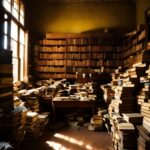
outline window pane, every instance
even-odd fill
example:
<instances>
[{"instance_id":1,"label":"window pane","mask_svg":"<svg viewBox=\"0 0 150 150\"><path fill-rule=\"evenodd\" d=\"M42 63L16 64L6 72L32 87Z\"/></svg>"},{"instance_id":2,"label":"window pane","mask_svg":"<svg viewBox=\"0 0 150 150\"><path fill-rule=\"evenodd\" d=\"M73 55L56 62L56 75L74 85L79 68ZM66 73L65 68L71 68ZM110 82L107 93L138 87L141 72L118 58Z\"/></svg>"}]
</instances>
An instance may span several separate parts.
<instances>
[{"instance_id":1,"label":"window pane","mask_svg":"<svg viewBox=\"0 0 150 150\"><path fill-rule=\"evenodd\" d=\"M17 53L18 45L16 44L18 44L15 40L11 39L11 49L13 52L13 57L17 57L18 56Z\"/></svg>"},{"instance_id":2,"label":"window pane","mask_svg":"<svg viewBox=\"0 0 150 150\"><path fill-rule=\"evenodd\" d=\"M12 14L18 21L19 17L19 1L18 0L14 0L13 6L12 9Z\"/></svg>"},{"instance_id":3,"label":"window pane","mask_svg":"<svg viewBox=\"0 0 150 150\"><path fill-rule=\"evenodd\" d=\"M21 28L20 31L20 43L24 45L25 43L25 35L23 30Z\"/></svg>"},{"instance_id":4,"label":"window pane","mask_svg":"<svg viewBox=\"0 0 150 150\"><path fill-rule=\"evenodd\" d=\"M14 6L13 7L17 10L19 10L19 1L18 0L14 0Z\"/></svg>"},{"instance_id":5,"label":"window pane","mask_svg":"<svg viewBox=\"0 0 150 150\"><path fill-rule=\"evenodd\" d=\"M20 9L20 23L24 25L24 7L22 3L21 2Z\"/></svg>"},{"instance_id":6,"label":"window pane","mask_svg":"<svg viewBox=\"0 0 150 150\"><path fill-rule=\"evenodd\" d=\"M20 15L24 17L24 6L22 2L19 3L21 3L20 6Z\"/></svg>"},{"instance_id":7,"label":"window pane","mask_svg":"<svg viewBox=\"0 0 150 150\"><path fill-rule=\"evenodd\" d=\"M7 34L8 34L8 22L6 20L4 23L4 33Z\"/></svg>"},{"instance_id":8,"label":"window pane","mask_svg":"<svg viewBox=\"0 0 150 150\"><path fill-rule=\"evenodd\" d=\"M13 9L13 13L12 13L14 17L18 20L19 16L19 12L15 9Z\"/></svg>"},{"instance_id":9,"label":"window pane","mask_svg":"<svg viewBox=\"0 0 150 150\"><path fill-rule=\"evenodd\" d=\"M11 12L11 0L3 0L3 5L4 7L7 11Z\"/></svg>"},{"instance_id":10,"label":"window pane","mask_svg":"<svg viewBox=\"0 0 150 150\"><path fill-rule=\"evenodd\" d=\"M4 49L8 49L8 38L5 34L4 37Z\"/></svg>"},{"instance_id":11,"label":"window pane","mask_svg":"<svg viewBox=\"0 0 150 150\"><path fill-rule=\"evenodd\" d=\"M4 14L4 19L8 19L8 15L6 14Z\"/></svg>"},{"instance_id":12,"label":"window pane","mask_svg":"<svg viewBox=\"0 0 150 150\"><path fill-rule=\"evenodd\" d=\"M24 78L24 68L25 70L24 65L24 45L20 44L20 80L23 80Z\"/></svg>"},{"instance_id":13,"label":"window pane","mask_svg":"<svg viewBox=\"0 0 150 150\"><path fill-rule=\"evenodd\" d=\"M24 17L20 16L20 22L23 26L24 24Z\"/></svg>"},{"instance_id":14,"label":"window pane","mask_svg":"<svg viewBox=\"0 0 150 150\"><path fill-rule=\"evenodd\" d=\"M20 44L20 58L24 58L24 45Z\"/></svg>"},{"instance_id":15,"label":"window pane","mask_svg":"<svg viewBox=\"0 0 150 150\"><path fill-rule=\"evenodd\" d=\"M17 41L18 41L18 28L17 24L13 21L11 21L11 38L12 38Z\"/></svg>"},{"instance_id":16,"label":"window pane","mask_svg":"<svg viewBox=\"0 0 150 150\"><path fill-rule=\"evenodd\" d=\"M18 66L19 60L17 58L13 58L13 76L14 82L17 81L18 81Z\"/></svg>"}]
</instances>

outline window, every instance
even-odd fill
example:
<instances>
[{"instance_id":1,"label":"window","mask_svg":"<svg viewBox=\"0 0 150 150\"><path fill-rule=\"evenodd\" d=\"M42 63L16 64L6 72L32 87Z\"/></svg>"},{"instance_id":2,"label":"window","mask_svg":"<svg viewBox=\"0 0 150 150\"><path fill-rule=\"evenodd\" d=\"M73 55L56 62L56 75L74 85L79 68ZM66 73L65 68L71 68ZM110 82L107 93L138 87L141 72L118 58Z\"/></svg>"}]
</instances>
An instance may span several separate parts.
<instances>
[{"instance_id":1,"label":"window","mask_svg":"<svg viewBox=\"0 0 150 150\"><path fill-rule=\"evenodd\" d=\"M8 15L6 13L4 16L4 49L8 49L8 33L9 35L8 31L9 27L8 29Z\"/></svg>"},{"instance_id":2,"label":"window","mask_svg":"<svg viewBox=\"0 0 150 150\"><path fill-rule=\"evenodd\" d=\"M14 82L16 81L25 80L23 79L27 77L27 66L26 68L27 62L27 34L24 28L24 7L22 2L20 1L22 0L3 0L3 7L5 8L4 23L4 37L3 48L6 50L12 50L12 54L13 56L12 60L13 66L13 78Z\"/></svg>"},{"instance_id":3,"label":"window","mask_svg":"<svg viewBox=\"0 0 150 150\"><path fill-rule=\"evenodd\" d=\"M11 12L11 0L3 0L3 5L5 9L9 12Z\"/></svg>"},{"instance_id":4,"label":"window","mask_svg":"<svg viewBox=\"0 0 150 150\"><path fill-rule=\"evenodd\" d=\"M20 8L20 22L23 26L24 24L24 8L23 3L21 3Z\"/></svg>"},{"instance_id":5,"label":"window","mask_svg":"<svg viewBox=\"0 0 150 150\"><path fill-rule=\"evenodd\" d=\"M7 12L11 13L11 15L23 25L24 25L24 6L22 2L20 1L22 0L3 0L3 5Z\"/></svg>"},{"instance_id":6,"label":"window","mask_svg":"<svg viewBox=\"0 0 150 150\"><path fill-rule=\"evenodd\" d=\"M12 14L18 21L19 17L19 0L13 0L12 10Z\"/></svg>"}]
</instances>

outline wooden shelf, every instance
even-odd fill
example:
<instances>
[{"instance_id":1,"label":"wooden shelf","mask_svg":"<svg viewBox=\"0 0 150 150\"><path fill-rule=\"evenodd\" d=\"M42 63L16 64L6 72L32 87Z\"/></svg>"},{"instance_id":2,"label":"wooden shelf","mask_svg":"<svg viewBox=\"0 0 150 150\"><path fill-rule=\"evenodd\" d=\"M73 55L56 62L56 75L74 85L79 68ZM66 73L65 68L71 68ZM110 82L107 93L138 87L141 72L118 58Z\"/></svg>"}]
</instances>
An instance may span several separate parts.
<instances>
[{"instance_id":1,"label":"wooden shelf","mask_svg":"<svg viewBox=\"0 0 150 150\"><path fill-rule=\"evenodd\" d=\"M118 45L117 41L112 34L100 33L80 33L82 34L70 33L47 33L44 38L36 42L38 43L35 47L34 53L35 57L34 65L36 69L37 74L37 78L51 78L49 77L56 78L75 78L76 72L83 73L89 73L99 69L99 72L103 66L107 68L103 70L107 72L112 72L112 67L117 68L118 63L119 59L122 59L121 48L118 48L119 43ZM45 73L49 73L50 73L50 75L46 74ZM110 67L111 69L107 69ZM37 73L40 72L40 74ZM58 70L60 69L61 71Z\"/></svg>"}]
</instances>

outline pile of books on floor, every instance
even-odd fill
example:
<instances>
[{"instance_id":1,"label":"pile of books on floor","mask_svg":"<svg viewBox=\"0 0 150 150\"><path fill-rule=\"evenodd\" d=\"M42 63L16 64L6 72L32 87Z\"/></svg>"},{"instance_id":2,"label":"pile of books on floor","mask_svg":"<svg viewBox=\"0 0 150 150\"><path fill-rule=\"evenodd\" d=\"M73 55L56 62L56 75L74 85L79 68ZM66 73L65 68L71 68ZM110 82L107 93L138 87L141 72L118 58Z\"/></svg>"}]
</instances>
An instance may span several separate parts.
<instances>
[{"instance_id":1,"label":"pile of books on floor","mask_svg":"<svg viewBox=\"0 0 150 150\"><path fill-rule=\"evenodd\" d=\"M28 109L24 108L15 107L14 110L3 117L3 123L4 121L3 130L6 132L4 133L6 137L11 137L11 141L15 143L17 142L18 143L22 142L22 141L24 138L24 129L25 117L25 113L27 110Z\"/></svg>"},{"instance_id":2,"label":"pile of books on floor","mask_svg":"<svg viewBox=\"0 0 150 150\"><path fill-rule=\"evenodd\" d=\"M143 102L141 105L141 114L144 116L143 121L143 125L150 133L150 101L148 102Z\"/></svg>"},{"instance_id":3,"label":"pile of books on floor","mask_svg":"<svg viewBox=\"0 0 150 150\"><path fill-rule=\"evenodd\" d=\"M117 79L118 81L118 85L112 86L112 90L114 90L115 91L114 98L109 106L110 110L114 110L114 112L118 113L125 113L136 112L138 107L137 106L136 94L138 93L141 87L140 80L141 77L145 76L146 72L147 65L145 63L139 62L141 63L134 63L132 67L133 68L128 69L123 73L119 75Z\"/></svg>"},{"instance_id":4,"label":"pile of books on floor","mask_svg":"<svg viewBox=\"0 0 150 150\"><path fill-rule=\"evenodd\" d=\"M142 126L136 126L138 130L139 137L138 138L138 150L150 150L150 132L147 130Z\"/></svg>"},{"instance_id":5,"label":"pile of books on floor","mask_svg":"<svg viewBox=\"0 0 150 150\"><path fill-rule=\"evenodd\" d=\"M39 112L40 108L39 103L39 98L37 97L26 97L25 99L25 103L26 107L32 111L37 112Z\"/></svg>"},{"instance_id":6,"label":"pile of books on floor","mask_svg":"<svg viewBox=\"0 0 150 150\"><path fill-rule=\"evenodd\" d=\"M13 96L12 87L12 83L11 82L7 84L1 84L0 82L0 109L2 109L3 113L7 113L13 110Z\"/></svg>"},{"instance_id":7,"label":"pile of books on floor","mask_svg":"<svg viewBox=\"0 0 150 150\"><path fill-rule=\"evenodd\" d=\"M41 135L44 131L46 127L49 122L49 113L48 112L45 112L41 113L38 115L39 119L39 128L41 129L39 129L41 133Z\"/></svg>"},{"instance_id":8,"label":"pile of books on floor","mask_svg":"<svg viewBox=\"0 0 150 150\"><path fill-rule=\"evenodd\" d=\"M127 122L132 123L134 125L142 125L143 121L143 116L139 113L124 113L123 115L123 119Z\"/></svg>"},{"instance_id":9,"label":"pile of books on floor","mask_svg":"<svg viewBox=\"0 0 150 150\"><path fill-rule=\"evenodd\" d=\"M29 111L27 113L25 127L25 137L28 138L37 138L42 135L46 126L49 122L49 114L48 112L44 112L39 114L37 112L33 112Z\"/></svg>"},{"instance_id":10,"label":"pile of books on floor","mask_svg":"<svg viewBox=\"0 0 150 150\"><path fill-rule=\"evenodd\" d=\"M135 91L134 87L117 86L116 86L114 90L115 92L114 98L111 102L109 106L109 110L111 114L111 111L118 113L127 113L134 112L135 108L135 104L136 98L134 94L134 89Z\"/></svg>"},{"instance_id":11,"label":"pile of books on floor","mask_svg":"<svg viewBox=\"0 0 150 150\"><path fill-rule=\"evenodd\" d=\"M104 125L102 116L94 115L93 115L90 121L90 123L88 127L89 130L99 131L104 130Z\"/></svg>"},{"instance_id":12,"label":"pile of books on floor","mask_svg":"<svg viewBox=\"0 0 150 150\"><path fill-rule=\"evenodd\" d=\"M137 96L137 101L139 106L140 105L140 108L143 102L148 102L148 99L150 98L150 90L149 90L150 88L149 87L147 87L147 85L146 86L144 85L144 87L139 92ZM150 85L149 86L150 86Z\"/></svg>"},{"instance_id":13,"label":"pile of books on floor","mask_svg":"<svg viewBox=\"0 0 150 150\"><path fill-rule=\"evenodd\" d=\"M13 102L15 107L22 105L24 105L23 101L18 97L16 96L13 97Z\"/></svg>"},{"instance_id":14,"label":"pile of books on floor","mask_svg":"<svg viewBox=\"0 0 150 150\"><path fill-rule=\"evenodd\" d=\"M122 116L118 115L119 114L114 114L112 117L111 123L112 125L111 130L112 134L112 138L113 146L115 150L121 150L125 149L132 150L137 149L137 140L136 136L137 138L136 131L134 125L125 121Z\"/></svg>"},{"instance_id":15,"label":"pile of books on floor","mask_svg":"<svg viewBox=\"0 0 150 150\"><path fill-rule=\"evenodd\" d=\"M26 132L25 137L28 138L35 138L39 137L41 133L40 134L40 129L39 124L40 126L38 114L37 112L27 112L27 115L25 127L25 134Z\"/></svg>"},{"instance_id":16,"label":"pile of books on floor","mask_svg":"<svg viewBox=\"0 0 150 150\"><path fill-rule=\"evenodd\" d=\"M105 128L104 129L104 124L103 115L107 113L107 110L102 109L102 110L99 109L97 113L97 115L93 115L91 118L90 123L88 127L89 130L100 131L104 130Z\"/></svg>"}]
</instances>

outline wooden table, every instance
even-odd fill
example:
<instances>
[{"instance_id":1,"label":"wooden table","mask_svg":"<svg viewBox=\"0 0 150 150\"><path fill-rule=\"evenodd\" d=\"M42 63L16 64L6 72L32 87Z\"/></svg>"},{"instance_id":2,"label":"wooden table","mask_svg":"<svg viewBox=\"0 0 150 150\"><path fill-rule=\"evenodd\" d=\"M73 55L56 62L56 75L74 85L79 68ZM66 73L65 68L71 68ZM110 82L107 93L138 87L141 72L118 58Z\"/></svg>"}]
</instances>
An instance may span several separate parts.
<instances>
[{"instance_id":1,"label":"wooden table","mask_svg":"<svg viewBox=\"0 0 150 150\"><path fill-rule=\"evenodd\" d=\"M67 100L56 100L55 97L52 101L52 105L53 109L55 115L56 111L56 109L59 108L65 108L63 109L68 108L77 108L86 109L90 109L92 110L92 114L95 114L95 101L93 100L83 100L85 101L77 100L69 100L71 99Z\"/></svg>"}]
</instances>

